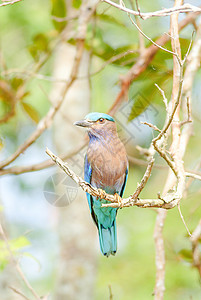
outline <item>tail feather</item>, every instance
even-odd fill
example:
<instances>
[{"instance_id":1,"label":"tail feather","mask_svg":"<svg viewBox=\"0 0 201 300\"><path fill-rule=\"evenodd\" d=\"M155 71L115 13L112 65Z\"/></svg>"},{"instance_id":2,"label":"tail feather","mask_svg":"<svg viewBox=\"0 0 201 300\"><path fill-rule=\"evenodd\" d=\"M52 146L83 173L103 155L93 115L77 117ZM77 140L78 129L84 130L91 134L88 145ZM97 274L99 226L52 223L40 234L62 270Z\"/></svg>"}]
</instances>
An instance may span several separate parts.
<instances>
[{"instance_id":1,"label":"tail feather","mask_svg":"<svg viewBox=\"0 0 201 300\"><path fill-rule=\"evenodd\" d=\"M110 254L115 255L115 254L117 250L117 236L116 225L116 221L115 219L110 228L104 228L102 224L98 223L99 237L100 247L102 254L108 257Z\"/></svg>"}]
</instances>

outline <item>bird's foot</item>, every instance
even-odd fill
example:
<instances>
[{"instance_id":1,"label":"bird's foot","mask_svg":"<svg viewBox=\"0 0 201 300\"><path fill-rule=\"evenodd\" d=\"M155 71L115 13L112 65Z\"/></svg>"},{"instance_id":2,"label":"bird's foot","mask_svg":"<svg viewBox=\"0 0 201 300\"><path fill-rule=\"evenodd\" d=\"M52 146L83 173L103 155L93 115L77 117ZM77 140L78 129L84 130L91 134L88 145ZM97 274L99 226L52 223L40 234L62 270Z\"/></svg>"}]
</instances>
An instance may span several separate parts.
<instances>
[{"instance_id":1,"label":"bird's foot","mask_svg":"<svg viewBox=\"0 0 201 300\"><path fill-rule=\"evenodd\" d=\"M98 191L100 195L100 199L105 199L106 193L105 191L99 188Z\"/></svg>"},{"instance_id":2,"label":"bird's foot","mask_svg":"<svg viewBox=\"0 0 201 300\"><path fill-rule=\"evenodd\" d=\"M115 199L117 202L120 208L123 208L124 204L123 206L122 198L118 195L120 194L115 193L114 195Z\"/></svg>"}]
</instances>

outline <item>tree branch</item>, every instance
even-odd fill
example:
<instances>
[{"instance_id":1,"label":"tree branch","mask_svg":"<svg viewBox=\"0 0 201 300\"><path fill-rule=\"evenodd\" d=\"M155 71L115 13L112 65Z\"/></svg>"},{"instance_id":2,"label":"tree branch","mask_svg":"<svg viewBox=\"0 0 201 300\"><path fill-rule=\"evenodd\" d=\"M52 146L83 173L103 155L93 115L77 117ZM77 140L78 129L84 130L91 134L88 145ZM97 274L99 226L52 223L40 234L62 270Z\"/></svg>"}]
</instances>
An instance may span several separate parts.
<instances>
[{"instance_id":1,"label":"tree branch","mask_svg":"<svg viewBox=\"0 0 201 300\"><path fill-rule=\"evenodd\" d=\"M11 1L5 2L0 4L0 7L9 5L13 5L13 4L23 1L21 0L13 0L15 1Z\"/></svg>"},{"instance_id":2,"label":"tree branch","mask_svg":"<svg viewBox=\"0 0 201 300\"><path fill-rule=\"evenodd\" d=\"M138 206L143 208L152 207L170 209L176 206L177 201L178 201L176 193L167 193L164 198L159 197L158 199L140 199L135 195L139 195L139 192L141 192L145 185L150 175L151 169L153 165L153 160L149 163L140 185L134 193L134 194L127 198L122 199L121 204L118 201L114 195L108 194L104 191L100 189L95 188L90 184L85 181L71 170L68 164L64 162L47 148L46 152L57 165L70 177L83 189L83 191L88 193L98 198L104 199L112 203L107 204L102 204L102 207L123 207Z\"/></svg>"},{"instance_id":3,"label":"tree branch","mask_svg":"<svg viewBox=\"0 0 201 300\"><path fill-rule=\"evenodd\" d=\"M169 172L163 192L163 195L167 194L170 189L174 188L175 182L179 182L176 189L177 199L176 204L178 204L182 196L183 188L181 191L179 188L180 186L184 187L185 181L185 175L183 165L182 157L178 151L179 150L180 132L180 126L175 125L172 120L179 120L179 113L181 94L182 90L183 76L183 67L184 61L181 61L181 51L180 46L179 37L178 14L172 14L170 18L170 31L172 51L178 55L173 57L173 80L172 95L170 105L170 109L167 110L167 119L163 129L156 138L152 142L155 149L157 152L159 149L157 143L167 132L170 126L172 127L172 134L171 155L174 164L170 165L171 168L174 173L170 171ZM156 280L154 292L155 296L155 300L164 300L165 282L165 251L163 237L163 230L164 224L166 217L166 212L163 210L159 210L156 221L154 235L155 239L156 257ZM182 4L182 0L175 0L174 8L176 8ZM168 114L169 110L172 113ZM166 154L163 158L167 157Z\"/></svg>"},{"instance_id":4,"label":"tree branch","mask_svg":"<svg viewBox=\"0 0 201 300\"><path fill-rule=\"evenodd\" d=\"M201 8L197 7L187 3L187 4L172 7L172 8L160 10L158 11L146 13L142 13L141 11L135 11L124 6L113 2L114 1L106 0L102 0L102 1L107 3L116 8L125 12L136 16L140 16L141 18L145 20L150 18L153 17L160 17L167 16L171 15L175 13L180 13L197 12L201 12Z\"/></svg>"},{"instance_id":5,"label":"tree branch","mask_svg":"<svg viewBox=\"0 0 201 300\"><path fill-rule=\"evenodd\" d=\"M55 165L53 161L50 159L44 161L43 162L25 166L15 166L8 168L7 168L0 170L0 176L11 174L18 175L24 173L38 171L51 167ZM66 160L72 157L81 151L86 145L86 143L84 143L84 144L75 149L71 152L63 155L62 158L62 160Z\"/></svg>"},{"instance_id":6,"label":"tree branch","mask_svg":"<svg viewBox=\"0 0 201 300\"><path fill-rule=\"evenodd\" d=\"M199 223L196 228L192 234L190 238L192 245L193 259L194 265L198 270L200 276L201 278L201 256L199 248L199 241L201 238L201 221L200 219Z\"/></svg>"}]
</instances>

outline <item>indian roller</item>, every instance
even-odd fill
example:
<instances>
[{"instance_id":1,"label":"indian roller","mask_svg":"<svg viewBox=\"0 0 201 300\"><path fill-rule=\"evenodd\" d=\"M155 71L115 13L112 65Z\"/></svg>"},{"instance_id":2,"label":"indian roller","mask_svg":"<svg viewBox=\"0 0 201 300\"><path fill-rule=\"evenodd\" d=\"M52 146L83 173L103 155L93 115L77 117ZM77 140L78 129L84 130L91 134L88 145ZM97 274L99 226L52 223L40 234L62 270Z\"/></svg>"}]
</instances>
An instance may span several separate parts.
<instances>
[{"instance_id":1,"label":"indian roller","mask_svg":"<svg viewBox=\"0 0 201 300\"><path fill-rule=\"evenodd\" d=\"M84 119L74 123L75 125L87 128L89 139L88 149L85 157L84 176L85 181L97 188L101 189L110 194L112 194L120 198L119 194L122 198L124 192L128 174L128 161L125 148L118 136L115 122L113 118L107 114L103 113L94 112L88 114ZM99 199L86 193L91 215L98 229L100 246L102 254L108 257L110 254L115 255L117 248L117 233L116 222L117 208L107 207L101 207L102 203L107 203L109 202L103 199Z\"/></svg>"}]
</instances>

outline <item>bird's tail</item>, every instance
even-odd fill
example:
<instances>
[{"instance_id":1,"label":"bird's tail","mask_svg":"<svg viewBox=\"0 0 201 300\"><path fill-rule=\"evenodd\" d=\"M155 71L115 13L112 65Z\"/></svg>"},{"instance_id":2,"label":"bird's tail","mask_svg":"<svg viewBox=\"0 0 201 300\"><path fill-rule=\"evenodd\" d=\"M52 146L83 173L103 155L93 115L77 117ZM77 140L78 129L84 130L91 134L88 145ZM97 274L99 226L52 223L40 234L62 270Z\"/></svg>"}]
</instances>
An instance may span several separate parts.
<instances>
[{"instance_id":1,"label":"bird's tail","mask_svg":"<svg viewBox=\"0 0 201 300\"><path fill-rule=\"evenodd\" d=\"M115 254L117 250L117 236L116 225L116 221L115 219L110 228L104 228L102 224L99 223L98 225L99 237L100 247L102 254L108 257L110 254L115 255Z\"/></svg>"}]
</instances>

